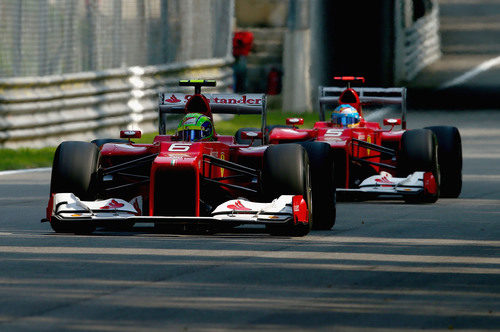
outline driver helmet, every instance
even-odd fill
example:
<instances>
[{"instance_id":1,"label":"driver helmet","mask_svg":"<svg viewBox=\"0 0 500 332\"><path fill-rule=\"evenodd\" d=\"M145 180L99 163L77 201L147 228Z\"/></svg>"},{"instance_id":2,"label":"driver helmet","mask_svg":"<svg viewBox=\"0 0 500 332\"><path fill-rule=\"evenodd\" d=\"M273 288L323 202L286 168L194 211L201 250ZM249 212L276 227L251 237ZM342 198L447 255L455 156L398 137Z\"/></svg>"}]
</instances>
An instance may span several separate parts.
<instances>
[{"instance_id":1,"label":"driver helmet","mask_svg":"<svg viewBox=\"0 0 500 332\"><path fill-rule=\"evenodd\" d=\"M213 127L211 119L207 116L199 113L190 113L186 115L180 122L177 129L177 136L180 140L193 142L198 141L207 141L213 139Z\"/></svg>"},{"instance_id":2,"label":"driver helmet","mask_svg":"<svg viewBox=\"0 0 500 332\"><path fill-rule=\"evenodd\" d=\"M331 119L332 123L340 127L354 127L358 125L361 119L361 118L357 110L353 106L346 104L342 104L333 111L331 115Z\"/></svg>"}]
</instances>

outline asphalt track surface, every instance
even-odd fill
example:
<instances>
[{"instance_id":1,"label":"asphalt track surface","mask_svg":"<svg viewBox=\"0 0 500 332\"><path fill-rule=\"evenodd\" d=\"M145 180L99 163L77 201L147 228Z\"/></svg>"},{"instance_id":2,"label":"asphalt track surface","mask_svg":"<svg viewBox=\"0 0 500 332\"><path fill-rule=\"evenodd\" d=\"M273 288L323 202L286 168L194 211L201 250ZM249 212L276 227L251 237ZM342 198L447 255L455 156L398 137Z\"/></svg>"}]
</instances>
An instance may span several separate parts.
<instances>
[{"instance_id":1,"label":"asphalt track surface","mask_svg":"<svg viewBox=\"0 0 500 332\"><path fill-rule=\"evenodd\" d=\"M436 204L410 205L395 201L384 202L338 203L337 223L332 231L315 231L303 238L272 237L254 228L244 229L231 233L204 236L154 233L150 228L137 228L135 232L100 231L90 236L54 234L48 225L39 223L48 200L49 171L0 175L0 331L164 331L275 330L356 331L466 330L483 331L498 330L500 326L500 101L498 92L500 69L496 59L500 53L499 0L441 0L443 51L443 58L422 72L410 86L410 110L408 118L410 129L439 124L456 125L461 132L464 152L463 189L459 199L440 199ZM392 116L383 112L377 116Z\"/></svg>"},{"instance_id":2,"label":"asphalt track surface","mask_svg":"<svg viewBox=\"0 0 500 332\"><path fill-rule=\"evenodd\" d=\"M332 231L315 231L303 238L273 237L254 227L217 235L158 234L144 226L133 232L99 231L89 236L54 234L47 223L40 224L48 198L50 171L0 175L0 331L84 331L243 330L374 330L457 329L490 330L500 327L500 227L500 145L500 113L492 111L476 111L472 120L469 112L455 112L427 111L410 111L408 118L410 129L444 123L460 127L464 151L463 191L459 199L440 199L436 204L410 205L398 201L353 203L338 203L337 223Z\"/></svg>"}]
</instances>

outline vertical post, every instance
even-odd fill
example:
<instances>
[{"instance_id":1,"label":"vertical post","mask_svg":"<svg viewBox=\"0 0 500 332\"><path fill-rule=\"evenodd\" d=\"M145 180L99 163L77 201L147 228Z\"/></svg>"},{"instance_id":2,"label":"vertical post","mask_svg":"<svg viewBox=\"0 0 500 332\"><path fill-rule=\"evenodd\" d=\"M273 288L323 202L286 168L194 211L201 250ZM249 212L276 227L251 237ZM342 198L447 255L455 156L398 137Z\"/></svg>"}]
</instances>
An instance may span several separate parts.
<instances>
[{"instance_id":1,"label":"vertical post","mask_svg":"<svg viewBox=\"0 0 500 332\"><path fill-rule=\"evenodd\" d=\"M402 90L402 119L401 128L402 130L406 130L407 128L407 121L406 117L407 111L406 105L407 107L407 92L406 87L403 87Z\"/></svg>"},{"instance_id":2,"label":"vertical post","mask_svg":"<svg viewBox=\"0 0 500 332\"><path fill-rule=\"evenodd\" d=\"M310 4L309 0L289 0L289 9L287 25L287 30L285 34L283 60L284 69L283 86L283 109L286 111L299 112L312 111L311 101L310 74L311 60L310 62L311 35L309 17L309 9Z\"/></svg>"},{"instance_id":3,"label":"vertical post","mask_svg":"<svg viewBox=\"0 0 500 332\"><path fill-rule=\"evenodd\" d=\"M169 24L170 18L169 20L168 0L161 0L160 19L161 30L160 31L160 40L161 42L160 46L161 54L159 58L162 63L169 63L171 58L170 51L170 39L169 37L171 32Z\"/></svg>"},{"instance_id":4,"label":"vertical post","mask_svg":"<svg viewBox=\"0 0 500 332\"><path fill-rule=\"evenodd\" d=\"M13 20L14 24L13 34L12 61L12 69L14 77L21 76L22 60L22 22L23 4L23 0L18 1L14 2L15 7L14 18Z\"/></svg>"},{"instance_id":5,"label":"vertical post","mask_svg":"<svg viewBox=\"0 0 500 332\"><path fill-rule=\"evenodd\" d=\"M185 61L193 59L193 48L194 32L193 27L195 23L193 20L193 15L194 5L192 0L184 0L179 2L179 14L183 21L180 25L180 46L178 50L177 57L176 61Z\"/></svg>"},{"instance_id":6,"label":"vertical post","mask_svg":"<svg viewBox=\"0 0 500 332\"><path fill-rule=\"evenodd\" d=\"M121 67L122 63L122 56L123 52L122 41L122 0L113 0L113 4L112 33L112 55L111 64L113 68L117 68Z\"/></svg>"},{"instance_id":7,"label":"vertical post","mask_svg":"<svg viewBox=\"0 0 500 332\"><path fill-rule=\"evenodd\" d=\"M315 23L311 25L311 67L310 71L311 79L311 101L314 111L320 111L319 106L320 108L318 97L319 96L317 87L326 84L328 77L332 76L332 72L328 68L328 57L326 54L326 50L331 48L331 45L325 41L328 34L326 27L329 22L330 16L325 15L325 2L330 0L316 0L311 2L310 21Z\"/></svg>"},{"instance_id":8,"label":"vertical post","mask_svg":"<svg viewBox=\"0 0 500 332\"><path fill-rule=\"evenodd\" d=\"M394 84L398 85L406 80L406 70L404 62L405 58L405 40L406 18L407 6L409 5L408 1L404 0L394 0L394 22L393 20L394 28Z\"/></svg>"},{"instance_id":9,"label":"vertical post","mask_svg":"<svg viewBox=\"0 0 500 332\"><path fill-rule=\"evenodd\" d=\"M138 44L139 52L137 53L140 57L138 65L147 65L148 61L149 54L144 54L144 50L147 50L147 34L146 23L145 4L145 0L137 0L136 4L138 24L138 30L139 37Z\"/></svg>"},{"instance_id":10,"label":"vertical post","mask_svg":"<svg viewBox=\"0 0 500 332\"><path fill-rule=\"evenodd\" d=\"M50 73L48 66L47 47L47 42L48 30L47 26L48 20L48 0L39 0L38 5L39 18L38 31L38 69L37 71L39 76L43 76Z\"/></svg>"},{"instance_id":11,"label":"vertical post","mask_svg":"<svg viewBox=\"0 0 500 332\"><path fill-rule=\"evenodd\" d=\"M395 58L395 44L396 46L395 37L395 11L397 10L396 5L397 1L393 0L380 1L380 7L379 11L381 16L379 33L380 35L380 67L378 75L382 85L389 86L393 84L395 75L394 76Z\"/></svg>"},{"instance_id":12,"label":"vertical post","mask_svg":"<svg viewBox=\"0 0 500 332\"><path fill-rule=\"evenodd\" d=\"M66 5L64 15L64 27L63 54L61 55L63 63L62 64L62 72L64 73L73 72L77 70L75 64L74 41L75 36L74 27L76 23L77 0L69 0Z\"/></svg>"},{"instance_id":13,"label":"vertical post","mask_svg":"<svg viewBox=\"0 0 500 332\"><path fill-rule=\"evenodd\" d=\"M211 11L214 13L215 19L211 28L212 32L212 57L220 58L226 58L230 56L232 43L230 37L232 33L232 20L234 17L234 1L229 1L214 0Z\"/></svg>"},{"instance_id":14,"label":"vertical post","mask_svg":"<svg viewBox=\"0 0 500 332\"><path fill-rule=\"evenodd\" d=\"M95 41L96 37L95 32L96 28L95 15L95 0L85 0L86 16L87 29L86 29L84 38L86 47L85 58L83 62L83 71L92 71L96 69L95 62Z\"/></svg>"}]
</instances>

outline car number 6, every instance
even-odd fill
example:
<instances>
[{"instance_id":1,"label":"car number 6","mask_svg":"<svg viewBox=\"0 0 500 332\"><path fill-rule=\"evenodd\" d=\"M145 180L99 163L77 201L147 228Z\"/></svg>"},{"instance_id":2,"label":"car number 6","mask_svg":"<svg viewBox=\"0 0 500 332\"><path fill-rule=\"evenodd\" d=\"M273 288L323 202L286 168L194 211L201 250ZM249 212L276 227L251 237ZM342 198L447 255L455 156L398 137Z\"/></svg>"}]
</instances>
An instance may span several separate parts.
<instances>
[{"instance_id":1,"label":"car number 6","mask_svg":"<svg viewBox=\"0 0 500 332\"><path fill-rule=\"evenodd\" d=\"M184 143L175 143L171 145L170 146L168 150L168 151L173 152L185 152L189 150L191 145L192 144Z\"/></svg>"}]
</instances>

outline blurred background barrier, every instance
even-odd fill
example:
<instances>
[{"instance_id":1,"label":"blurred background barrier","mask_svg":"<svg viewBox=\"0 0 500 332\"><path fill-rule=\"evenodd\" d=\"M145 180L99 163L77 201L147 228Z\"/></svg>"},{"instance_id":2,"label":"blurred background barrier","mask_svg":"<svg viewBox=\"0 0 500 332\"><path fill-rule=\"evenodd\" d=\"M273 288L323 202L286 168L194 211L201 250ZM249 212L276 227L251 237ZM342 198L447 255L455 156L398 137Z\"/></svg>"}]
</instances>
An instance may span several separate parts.
<instances>
[{"instance_id":1,"label":"blurred background barrier","mask_svg":"<svg viewBox=\"0 0 500 332\"><path fill-rule=\"evenodd\" d=\"M237 28L242 31L251 31L254 36L253 46L248 56L248 89L253 92L272 92L279 90L278 95L273 95L268 100L270 107L283 108L290 111L305 112L318 107L317 96L317 87L334 85L333 77L343 75L365 76L367 86L395 86L404 85L413 80L422 69L439 59L441 55L439 29L439 0L378 0L374 1L358 0L343 1L319 0L235 0L235 12ZM275 82L279 89L275 89L269 82Z\"/></svg>"},{"instance_id":2,"label":"blurred background barrier","mask_svg":"<svg viewBox=\"0 0 500 332\"><path fill-rule=\"evenodd\" d=\"M407 84L425 67L440 57L439 18L439 0L382 0L376 1L280 0L0 0L0 147L56 145L63 140L99 138L117 134L119 129L156 130L156 94L167 89L177 89L176 81L181 78L218 79L217 91L235 88L233 74L242 74L241 89L247 92L262 92L270 94L269 107L298 112L310 111L318 106L316 90L319 85L333 85L333 76L346 75L364 76L368 86L390 86ZM235 30L254 36L243 54L235 53L238 62L234 62L232 42Z\"/></svg>"},{"instance_id":3,"label":"blurred background barrier","mask_svg":"<svg viewBox=\"0 0 500 332\"><path fill-rule=\"evenodd\" d=\"M139 129L150 132L157 130L158 104L158 93L168 91L183 91L178 86L178 80L184 78L199 77L216 79L218 91L228 89L232 82L232 58L222 59L194 60L189 62L158 66L138 67L130 67L126 69L111 69L106 71L71 74L56 76L14 78L0 80L0 141L3 147L13 147L28 146L33 147L56 145L62 141L72 139L87 140L99 137L116 137L121 129Z\"/></svg>"},{"instance_id":4,"label":"blurred background barrier","mask_svg":"<svg viewBox=\"0 0 500 332\"><path fill-rule=\"evenodd\" d=\"M0 147L55 145L66 139L89 139L118 133L114 128L139 128L145 130L155 130L157 113L157 93L166 89L178 90L177 80L181 78L209 78L218 80L217 90L226 90L232 85L232 22L234 14L234 0L7 0L0 3Z\"/></svg>"},{"instance_id":5,"label":"blurred background barrier","mask_svg":"<svg viewBox=\"0 0 500 332\"><path fill-rule=\"evenodd\" d=\"M396 10L395 39L395 81L405 83L411 81L421 70L441 57L441 43L439 33L439 6L437 0L397 0L396 5L398 10Z\"/></svg>"}]
</instances>

